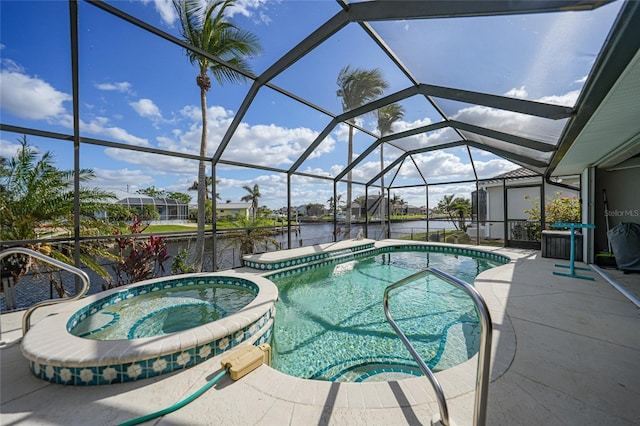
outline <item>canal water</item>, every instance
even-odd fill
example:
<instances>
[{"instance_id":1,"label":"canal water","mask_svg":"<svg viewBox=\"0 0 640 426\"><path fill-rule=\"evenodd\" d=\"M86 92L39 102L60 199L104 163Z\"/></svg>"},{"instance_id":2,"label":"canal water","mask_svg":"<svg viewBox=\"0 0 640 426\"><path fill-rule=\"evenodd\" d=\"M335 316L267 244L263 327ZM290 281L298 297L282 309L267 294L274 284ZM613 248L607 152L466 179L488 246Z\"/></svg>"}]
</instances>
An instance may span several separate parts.
<instances>
[{"instance_id":1,"label":"canal water","mask_svg":"<svg viewBox=\"0 0 640 426\"><path fill-rule=\"evenodd\" d=\"M4 294L0 298L0 311L26 308L40 301L59 297L49 283L49 277L47 273L38 275L28 274L20 278L19 283L14 288L16 305L10 309L6 306ZM290 247L288 243L288 236L285 230L276 234L273 238L280 243L280 248L284 249L333 242L334 238L334 223L302 223L292 231ZM427 224L430 232L456 229L450 221L432 221L418 220L414 221L392 222L391 227L390 238L399 238L427 233ZM219 238L217 246L217 270L229 269L241 266L241 258L239 248L223 238ZM183 249L188 248L196 239L182 238L166 238L169 258L165 265L165 271L163 275L169 275L173 257ZM90 277L91 286L88 294L94 294L102 291L106 281L88 268L82 268ZM75 279L70 273L63 271L56 274L56 278L63 283L68 294L73 295L75 291ZM213 271L211 251L213 244L210 238L206 243L204 271ZM368 238L375 239L382 239L382 229L379 223L369 224ZM360 230L365 234L364 223L351 223L351 238L355 238ZM338 241L344 239L344 223L336 225ZM104 263L104 267L110 274L113 270L110 264ZM273 246L271 250L277 249Z\"/></svg>"}]
</instances>

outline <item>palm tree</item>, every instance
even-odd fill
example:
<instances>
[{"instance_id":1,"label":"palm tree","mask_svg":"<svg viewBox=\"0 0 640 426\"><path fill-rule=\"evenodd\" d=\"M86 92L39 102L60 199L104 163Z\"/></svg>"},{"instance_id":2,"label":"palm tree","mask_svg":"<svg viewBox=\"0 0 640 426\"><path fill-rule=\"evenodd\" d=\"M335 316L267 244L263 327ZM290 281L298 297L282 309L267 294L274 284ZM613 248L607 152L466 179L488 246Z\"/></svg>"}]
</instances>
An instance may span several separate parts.
<instances>
[{"instance_id":1,"label":"palm tree","mask_svg":"<svg viewBox=\"0 0 640 426\"><path fill-rule=\"evenodd\" d=\"M457 197L454 201L452 206L454 210L458 217L459 226L458 229L466 232L467 228L465 218L468 217L472 209L471 200L466 198L461 197Z\"/></svg>"},{"instance_id":2,"label":"palm tree","mask_svg":"<svg viewBox=\"0 0 640 426\"><path fill-rule=\"evenodd\" d=\"M250 201L252 204L252 215L254 220L256 219L256 215L258 210L258 202L261 195L258 184L254 184L253 188L247 185L242 186L249 193L241 198L241 200L246 202Z\"/></svg>"},{"instance_id":3,"label":"palm tree","mask_svg":"<svg viewBox=\"0 0 640 426\"><path fill-rule=\"evenodd\" d=\"M262 228L257 221L244 218L233 223L233 228L239 228L225 232L225 238L229 243L228 247L233 246L240 247L240 255L256 253L261 250L268 250L270 245L276 248L280 248L280 243L272 237L273 234L271 229Z\"/></svg>"},{"instance_id":4,"label":"palm tree","mask_svg":"<svg viewBox=\"0 0 640 426\"><path fill-rule=\"evenodd\" d=\"M355 198L355 202L360 206L358 216L363 216L363 210L365 215L366 215L366 210L367 208L366 203L366 199L364 195L361 195Z\"/></svg>"},{"instance_id":5,"label":"palm tree","mask_svg":"<svg viewBox=\"0 0 640 426\"><path fill-rule=\"evenodd\" d=\"M337 95L342 101L343 111L348 111L363 105L381 96L386 88L388 87L388 83L384 80L379 69L365 70L357 68L353 69L349 66L345 66L340 72L337 79L338 90ZM350 170L348 174L346 207L347 209L345 228L345 239L350 237L351 208L352 190L352 173ZM351 164L353 157L353 127L349 125L348 144L348 152L347 167ZM347 121L352 124L356 122L353 118Z\"/></svg>"},{"instance_id":6,"label":"palm tree","mask_svg":"<svg viewBox=\"0 0 640 426\"><path fill-rule=\"evenodd\" d=\"M213 178L209 176L205 176L205 185L207 189L205 192L205 200L209 200L209 195L213 192L208 189L212 186ZM199 186L198 185L198 181L194 181L190 187L189 186L188 191L198 191ZM216 192L215 197L216 199L221 200L220 194ZM218 184L220 180L216 180L216 184Z\"/></svg>"},{"instance_id":7,"label":"palm tree","mask_svg":"<svg viewBox=\"0 0 640 426\"><path fill-rule=\"evenodd\" d=\"M257 37L227 21L225 14L227 8L235 5L233 0L216 1L186 0L172 0L181 24L181 34L185 42L227 62L243 72L249 73L251 69L246 59L250 55L256 54L261 50ZM202 118L202 130L198 173L197 198L198 209L197 218L197 234L193 264L196 271L201 271L204 255L205 208L206 202L206 165L205 158L207 151L207 91L212 87L208 72L212 74L219 84L226 82L237 82L246 80L245 75L193 51L187 50L187 55L192 64L196 65L200 71L195 81L200 89L200 98Z\"/></svg>"},{"instance_id":8,"label":"palm tree","mask_svg":"<svg viewBox=\"0 0 640 426\"><path fill-rule=\"evenodd\" d=\"M442 200L439 201L437 208L440 211L448 214L450 220L454 225L457 230L466 230L465 217L471 212L471 201L462 197L455 198L454 194L449 195L444 195ZM457 222L454 218L454 214L458 217Z\"/></svg>"},{"instance_id":9,"label":"palm tree","mask_svg":"<svg viewBox=\"0 0 640 426\"><path fill-rule=\"evenodd\" d=\"M41 154L27 142L27 137L23 136L19 141L20 147L16 156L9 159L3 158L0 164L0 240L36 240L45 232L63 235L71 235L75 232L73 222L75 193L74 188L75 173L71 170L60 170L55 167L53 154L47 151ZM79 248L67 243L50 244L44 242L36 244L26 244L28 248L69 264L74 265L73 254L75 249L81 250L79 260L104 278L108 278L108 273L95 259L95 255L112 258L105 248L96 243L83 243ZM80 212L83 218L80 224L82 234L111 233L112 229L107 223L91 218L95 212L109 209L105 201L116 198L112 193L96 188L81 187L77 194L79 198ZM15 281L27 272L30 266L29 260L19 255L13 258L5 258L3 264L3 273L12 276ZM79 182L84 183L96 176L91 169L79 169ZM63 295L63 287L56 285L59 295ZM12 260L16 262L16 268L8 267ZM59 284L52 276L52 283Z\"/></svg>"},{"instance_id":10,"label":"palm tree","mask_svg":"<svg viewBox=\"0 0 640 426\"><path fill-rule=\"evenodd\" d=\"M404 201L398 194L394 194L393 198L391 199L391 203L393 211L392 214L397 215L398 213L398 206L402 206L404 205Z\"/></svg>"},{"instance_id":11,"label":"palm tree","mask_svg":"<svg viewBox=\"0 0 640 426\"><path fill-rule=\"evenodd\" d=\"M341 200L342 195L340 194L339 193L336 197L335 201L333 196L327 201L329 205L329 208L332 212L333 215L335 209L338 208Z\"/></svg>"},{"instance_id":12,"label":"palm tree","mask_svg":"<svg viewBox=\"0 0 640 426\"><path fill-rule=\"evenodd\" d=\"M451 221L455 224L453 217L454 206L454 201L455 193L450 195L444 195L442 199L438 202L437 209L439 212L448 214Z\"/></svg>"},{"instance_id":13,"label":"palm tree","mask_svg":"<svg viewBox=\"0 0 640 426\"><path fill-rule=\"evenodd\" d=\"M393 123L403 118L405 111L403 107L397 103L393 103L380 108L377 111L377 123L381 138L391 133ZM386 236L385 216L384 207L384 194L385 190L384 181L384 175L381 175L381 185L382 201L380 205L380 211L382 230L382 235ZM380 161L381 171L384 170L384 143L380 143Z\"/></svg>"}]
</instances>

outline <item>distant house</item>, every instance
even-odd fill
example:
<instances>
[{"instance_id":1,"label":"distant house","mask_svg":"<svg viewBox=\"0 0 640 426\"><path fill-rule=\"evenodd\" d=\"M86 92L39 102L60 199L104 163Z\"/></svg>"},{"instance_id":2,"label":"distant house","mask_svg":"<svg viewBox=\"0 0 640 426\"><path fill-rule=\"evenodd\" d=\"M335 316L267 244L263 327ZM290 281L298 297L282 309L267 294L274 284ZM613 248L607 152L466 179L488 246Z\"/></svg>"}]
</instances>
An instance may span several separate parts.
<instances>
[{"instance_id":1,"label":"distant house","mask_svg":"<svg viewBox=\"0 0 640 426\"><path fill-rule=\"evenodd\" d=\"M519 222L526 222L530 216L524 210L530 210L533 206L532 202L524 198L528 196L532 199L542 199L541 192L543 188L546 202L540 203L542 207L549 201L557 198L579 196L580 176L574 176L554 178L560 184L575 187L575 191L564 186L552 185L546 183L542 186L543 178L534 172L524 168L518 168L509 172L495 176L487 181L478 181L479 187L477 206L475 191L472 195L472 207L480 222L480 236L489 239L505 239L505 214L507 229ZM467 232L474 237L477 231L472 227ZM505 213L504 202L506 198L508 209Z\"/></svg>"},{"instance_id":2,"label":"distant house","mask_svg":"<svg viewBox=\"0 0 640 426\"><path fill-rule=\"evenodd\" d=\"M131 210L136 210L142 213L144 207L152 208L158 213L159 218L152 221L154 223L168 222L175 223L177 222L182 223L187 222L189 218L189 205L171 198L158 198L136 193L130 193L123 191L111 191L116 197L118 201L114 203L124 205Z\"/></svg>"},{"instance_id":3,"label":"distant house","mask_svg":"<svg viewBox=\"0 0 640 426\"><path fill-rule=\"evenodd\" d=\"M218 218L240 218L249 219L252 215L252 203L218 203L216 206L216 210Z\"/></svg>"},{"instance_id":4,"label":"distant house","mask_svg":"<svg viewBox=\"0 0 640 426\"><path fill-rule=\"evenodd\" d=\"M384 202L385 204L385 214L388 214L387 209L388 198L385 197L383 201L379 195L369 195L366 201L366 214L374 216L380 216L381 208L381 203ZM365 214L364 210L365 206L363 204L362 208L363 210L362 215Z\"/></svg>"},{"instance_id":5,"label":"distant house","mask_svg":"<svg viewBox=\"0 0 640 426\"><path fill-rule=\"evenodd\" d=\"M327 209L321 204L310 204L306 210L305 215L310 216L314 216L318 217L327 214Z\"/></svg>"},{"instance_id":6,"label":"distant house","mask_svg":"<svg viewBox=\"0 0 640 426\"><path fill-rule=\"evenodd\" d=\"M404 207L404 214L411 215L417 215L424 214L424 207L420 207L407 204Z\"/></svg>"}]
</instances>

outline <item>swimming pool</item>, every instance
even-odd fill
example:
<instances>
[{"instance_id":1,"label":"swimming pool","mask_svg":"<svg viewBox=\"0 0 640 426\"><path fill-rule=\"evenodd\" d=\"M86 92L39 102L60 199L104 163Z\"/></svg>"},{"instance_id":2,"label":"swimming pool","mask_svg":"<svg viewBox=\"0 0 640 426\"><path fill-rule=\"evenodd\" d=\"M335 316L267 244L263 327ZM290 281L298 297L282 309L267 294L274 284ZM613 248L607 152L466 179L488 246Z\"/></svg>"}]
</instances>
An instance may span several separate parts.
<instances>
[{"instance_id":1,"label":"swimming pool","mask_svg":"<svg viewBox=\"0 0 640 426\"><path fill-rule=\"evenodd\" d=\"M406 251L402 248L394 248L389 251L356 258L345 257L346 261L326 264L300 273L282 274L270 277L279 289L278 311L272 336L273 367L287 374L303 378L333 381L388 381L422 374L420 370L385 319L382 303L383 290L391 284L429 266L434 266L469 283L482 271L505 262L470 256L473 250L464 255L441 252L429 252L429 246L421 246L419 251ZM393 292L390 298L390 310L395 320L432 370L437 371L449 368L467 360L477 352L479 346L480 326L472 301L460 290L432 275L428 276Z\"/></svg>"}]
</instances>

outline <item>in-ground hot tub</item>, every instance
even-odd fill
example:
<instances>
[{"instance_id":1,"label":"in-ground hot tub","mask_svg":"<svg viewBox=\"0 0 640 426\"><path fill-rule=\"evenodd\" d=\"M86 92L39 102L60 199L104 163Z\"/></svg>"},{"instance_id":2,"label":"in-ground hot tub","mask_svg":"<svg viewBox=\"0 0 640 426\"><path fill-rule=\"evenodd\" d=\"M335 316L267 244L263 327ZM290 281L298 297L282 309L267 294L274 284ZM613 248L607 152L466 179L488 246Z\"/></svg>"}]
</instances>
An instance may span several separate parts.
<instances>
[{"instance_id":1,"label":"in-ground hot tub","mask_svg":"<svg viewBox=\"0 0 640 426\"><path fill-rule=\"evenodd\" d=\"M245 342L259 344L268 341L271 333L278 289L268 280L257 276L243 277L218 273L204 273L175 276L145 281L91 296L65 306L62 312L44 319L31 328L23 338L22 353L30 362L30 370L39 378L59 384L94 385L133 381L163 374L195 365Z\"/></svg>"}]
</instances>

